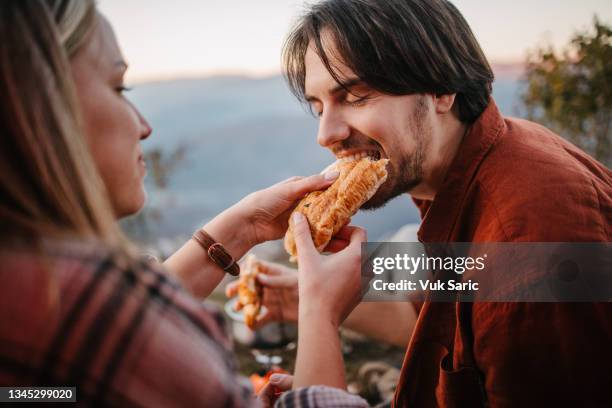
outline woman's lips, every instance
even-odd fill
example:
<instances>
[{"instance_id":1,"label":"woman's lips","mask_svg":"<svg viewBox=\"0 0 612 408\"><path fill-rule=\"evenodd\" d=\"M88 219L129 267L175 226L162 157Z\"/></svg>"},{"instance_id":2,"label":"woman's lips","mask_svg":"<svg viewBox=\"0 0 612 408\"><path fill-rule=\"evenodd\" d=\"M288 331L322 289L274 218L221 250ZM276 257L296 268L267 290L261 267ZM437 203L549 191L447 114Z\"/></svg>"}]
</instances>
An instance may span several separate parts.
<instances>
[{"instance_id":1,"label":"woman's lips","mask_svg":"<svg viewBox=\"0 0 612 408\"><path fill-rule=\"evenodd\" d=\"M138 160L139 167L143 170L143 173L146 173L147 169L147 165L143 155L139 155Z\"/></svg>"}]
</instances>

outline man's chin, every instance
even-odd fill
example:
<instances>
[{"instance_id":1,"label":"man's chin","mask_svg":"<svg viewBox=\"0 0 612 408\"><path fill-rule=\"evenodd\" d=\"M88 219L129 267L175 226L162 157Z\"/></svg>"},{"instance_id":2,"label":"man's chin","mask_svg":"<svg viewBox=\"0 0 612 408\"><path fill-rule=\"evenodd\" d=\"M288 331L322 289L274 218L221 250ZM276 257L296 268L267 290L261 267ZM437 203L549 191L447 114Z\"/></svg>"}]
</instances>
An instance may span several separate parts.
<instances>
[{"instance_id":1,"label":"man's chin","mask_svg":"<svg viewBox=\"0 0 612 408\"><path fill-rule=\"evenodd\" d=\"M417 185L420 183L420 180L415 180L409 183L405 183L400 186L395 186L394 188L386 189L384 184L372 197L361 206L361 210L375 210L384 207L388 202L397 197L403 194L408 193Z\"/></svg>"},{"instance_id":2,"label":"man's chin","mask_svg":"<svg viewBox=\"0 0 612 408\"><path fill-rule=\"evenodd\" d=\"M360 207L361 210L371 211L379 209L384 207L389 200L381 201L376 201L370 200Z\"/></svg>"},{"instance_id":3,"label":"man's chin","mask_svg":"<svg viewBox=\"0 0 612 408\"><path fill-rule=\"evenodd\" d=\"M361 206L361 210L375 210L383 207L390 201L394 198L402 194L401 192L397 194L381 194L381 192L378 192L373 196Z\"/></svg>"}]
</instances>

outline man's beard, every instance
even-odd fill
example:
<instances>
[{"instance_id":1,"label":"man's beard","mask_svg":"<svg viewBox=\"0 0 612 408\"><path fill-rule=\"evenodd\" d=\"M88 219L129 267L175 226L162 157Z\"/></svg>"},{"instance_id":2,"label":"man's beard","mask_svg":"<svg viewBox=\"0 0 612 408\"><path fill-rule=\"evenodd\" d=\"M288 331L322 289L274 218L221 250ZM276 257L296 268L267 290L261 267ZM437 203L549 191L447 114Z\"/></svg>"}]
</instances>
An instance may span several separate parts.
<instances>
[{"instance_id":1,"label":"man's beard","mask_svg":"<svg viewBox=\"0 0 612 408\"><path fill-rule=\"evenodd\" d=\"M387 180L372 197L361 208L367 210L374 210L382 207L388 202L394 198L408 192L422 182L423 172L423 164L426 146L429 136L425 127L425 119L427 114L428 108L425 97L421 97L416 103L412 115L414 125L412 131L416 144L414 152L410 155L401 157L389 162Z\"/></svg>"}]
</instances>

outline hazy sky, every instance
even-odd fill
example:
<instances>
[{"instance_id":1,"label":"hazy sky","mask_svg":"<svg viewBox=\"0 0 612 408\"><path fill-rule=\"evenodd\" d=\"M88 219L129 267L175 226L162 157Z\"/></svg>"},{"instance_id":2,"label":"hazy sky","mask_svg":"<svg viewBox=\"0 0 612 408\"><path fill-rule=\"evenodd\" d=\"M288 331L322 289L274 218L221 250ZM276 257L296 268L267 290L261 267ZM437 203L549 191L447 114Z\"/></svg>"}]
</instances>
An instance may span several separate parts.
<instances>
[{"instance_id":1,"label":"hazy sky","mask_svg":"<svg viewBox=\"0 0 612 408\"><path fill-rule=\"evenodd\" d=\"M301 9L303 1L298 0L98 0L99 7L114 26L121 46L130 66L128 81L137 82L146 80L207 75L218 73L242 73L252 75L267 75L280 71L280 48L294 18ZM455 0L454 3L466 18L490 60L494 62L515 62L524 60L527 50L546 41L558 45L566 43L575 30L588 27L596 12L604 22L612 23L612 0Z\"/></svg>"}]
</instances>

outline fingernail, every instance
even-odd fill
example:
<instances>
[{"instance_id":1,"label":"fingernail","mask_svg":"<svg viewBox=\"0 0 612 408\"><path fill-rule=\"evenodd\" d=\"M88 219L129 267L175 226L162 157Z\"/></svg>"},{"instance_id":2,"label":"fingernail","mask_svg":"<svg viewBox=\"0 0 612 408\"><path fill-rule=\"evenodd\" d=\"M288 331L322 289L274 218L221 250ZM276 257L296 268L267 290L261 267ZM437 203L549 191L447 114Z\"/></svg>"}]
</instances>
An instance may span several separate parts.
<instances>
[{"instance_id":1,"label":"fingernail","mask_svg":"<svg viewBox=\"0 0 612 408\"><path fill-rule=\"evenodd\" d=\"M282 377L281 376L277 374L273 374L270 378L270 382L274 384L277 384L281 382L282 381Z\"/></svg>"},{"instance_id":2,"label":"fingernail","mask_svg":"<svg viewBox=\"0 0 612 408\"><path fill-rule=\"evenodd\" d=\"M304 220L304 215L297 211L295 212L294 212L292 216L292 220L293 224L297 224L300 223Z\"/></svg>"},{"instance_id":3,"label":"fingernail","mask_svg":"<svg viewBox=\"0 0 612 408\"><path fill-rule=\"evenodd\" d=\"M260 281L267 282L268 280L268 276L262 273L259 273L257 276L257 277Z\"/></svg>"},{"instance_id":4,"label":"fingernail","mask_svg":"<svg viewBox=\"0 0 612 408\"><path fill-rule=\"evenodd\" d=\"M339 176L340 172L336 170L331 170L333 171L329 171L324 174L324 179L329 181L332 180L336 179Z\"/></svg>"}]
</instances>

